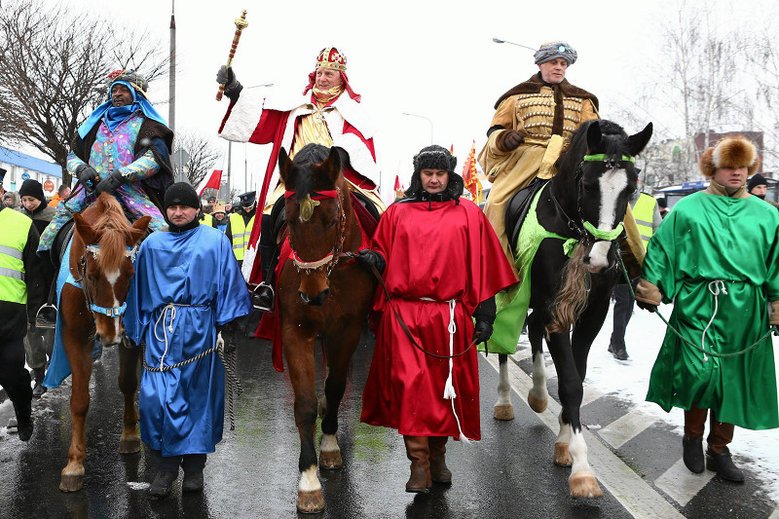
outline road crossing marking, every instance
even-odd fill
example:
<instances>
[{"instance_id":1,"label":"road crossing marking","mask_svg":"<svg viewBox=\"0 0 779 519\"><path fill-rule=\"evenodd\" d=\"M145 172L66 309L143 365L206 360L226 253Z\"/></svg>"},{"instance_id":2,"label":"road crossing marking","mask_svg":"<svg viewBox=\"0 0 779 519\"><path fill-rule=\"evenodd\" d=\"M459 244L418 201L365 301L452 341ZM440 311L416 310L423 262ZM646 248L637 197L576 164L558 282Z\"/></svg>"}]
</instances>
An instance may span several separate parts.
<instances>
[{"instance_id":1,"label":"road crossing marking","mask_svg":"<svg viewBox=\"0 0 779 519\"><path fill-rule=\"evenodd\" d=\"M660 494L623 462L584 427L583 432L590 454L589 461L600 482L634 517L663 519L680 518L685 517ZM527 395L532 385L532 379L514 363L508 364L509 378L512 388L522 401L527 405ZM535 415L556 435L559 429L558 416L562 407L557 401L550 398L546 411ZM496 371L499 369L497 356L493 355L485 358Z\"/></svg>"},{"instance_id":2,"label":"road crossing marking","mask_svg":"<svg viewBox=\"0 0 779 519\"><path fill-rule=\"evenodd\" d=\"M608 425L604 426L598 433L604 440L614 448L618 449L626 443L642 432L651 425L656 422L655 418L649 416L637 408L620 417Z\"/></svg>"},{"instance_id":3,"label":"road crossing marking","mask_svg":"<svg viewBox=\"0 0 779 519\"><path fill-rule=\"evenodd\" d=\"M679 460L664 473L656 479L654 484L683 507L704 488L714 476L714 472L706 471L700 474L695 474L685 467L683 460Z\"/></svg>"}]
</instances>

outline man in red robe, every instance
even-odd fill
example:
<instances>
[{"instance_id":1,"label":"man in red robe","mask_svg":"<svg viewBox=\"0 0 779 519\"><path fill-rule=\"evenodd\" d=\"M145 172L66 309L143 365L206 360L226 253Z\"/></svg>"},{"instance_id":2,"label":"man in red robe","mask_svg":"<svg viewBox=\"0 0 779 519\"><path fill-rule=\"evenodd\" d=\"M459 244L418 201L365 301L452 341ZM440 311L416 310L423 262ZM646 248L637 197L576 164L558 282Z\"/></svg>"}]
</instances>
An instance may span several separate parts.
<instances>
[{"instance_id":1,"label":"man in red robe","mask_svg":"<svg viewBox=\"0 0 779 519\"><path fill-rule=\"evenodd\" d=\"M444 148L430 145L414 157L414 172L406 197L389 207L379 222L372 250L362 250L357 261L384 271L384 280L389 296L379 290L374 306L381 316L377 331L374 355L363 397L362 421L370 424L395 428L404 436L407 455L411 462L411 476L406 485L407 492L428 492L433 482L449 484L452 476L445 463L445 446L449 436L461 439L480 440L480 413L477 351L470 345L489 339L495 315L494 295L517 281L490 223L477 206L459 196L463 193L463 179L453 171L457 160Z\"/></svg>"},{"instance_id":2,"label":"man in red robe","mask_svg":"<svg viewBox=\"0 0 779 519\"><path fill-rule=\"evenodd\" d=\"M272 309L273 293L268 282L278 253L270 214L274 204L283 192L283 185L279 182L278 155L281 148L288 150L291 159L307 144L320 144L328 147L337 146L348 152L344 175L355 188L382 210L383 205L377 191L379 176L373 141L373 128L360 102L362 98L351 88L346 72L346 58L336 47L327 47L318 54L315 69L308 75L308 83L301 96L263 98L243 89L231 69L223 66L217 75L217 81L225 86L225 94L231 102L220 128L220 136L231 141L273 145L258 198L258 207L264 214L261 225L255 225L250 236L243 264L244 277L253 285L259 285L255 291L255 306L268 312Z\"/></svg>"}]
</instances>

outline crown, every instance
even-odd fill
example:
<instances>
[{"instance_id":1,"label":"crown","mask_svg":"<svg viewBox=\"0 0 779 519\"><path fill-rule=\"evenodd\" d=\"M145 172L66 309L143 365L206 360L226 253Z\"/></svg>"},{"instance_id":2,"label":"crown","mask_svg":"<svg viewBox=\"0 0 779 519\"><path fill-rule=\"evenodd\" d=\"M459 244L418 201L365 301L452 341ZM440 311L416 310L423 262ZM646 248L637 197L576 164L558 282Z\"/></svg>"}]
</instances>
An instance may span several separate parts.
<instances>
[{"instance_id":1,"label":"crown","mask_svg":"<svg viewBox=\"0 0 779 519\"><path fill-rule=\"evenodd\" d=\"M340 71L346 71L347 58L335 47L325 47L319 54L317 58L316 67L327 68Z\"/></svg>"}]
</instances>

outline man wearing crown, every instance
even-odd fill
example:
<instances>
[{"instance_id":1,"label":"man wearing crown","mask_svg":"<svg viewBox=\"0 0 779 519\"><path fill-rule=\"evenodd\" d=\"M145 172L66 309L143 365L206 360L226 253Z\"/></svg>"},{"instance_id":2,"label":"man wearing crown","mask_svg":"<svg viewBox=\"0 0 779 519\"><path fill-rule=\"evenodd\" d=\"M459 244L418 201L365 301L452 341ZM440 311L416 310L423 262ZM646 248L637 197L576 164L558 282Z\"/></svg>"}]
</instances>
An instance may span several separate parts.
<instances>
[{"instance_id":1,"label":"man wearing crown","mask_svg":"<svg viewBox=\"0 0 779 519\"><path fill-rule=\"evenodd\" d=\"M292 98L252 96L237 80L231 68L222 66L217 75L217 82L225 86L224 93L231 101L220 128L220 136L230 141L272 144L272 149L257 202L257 207L265 209L261 225L254 226L245 255L243 266L244 275L251 285L256 285L254 303L257 308L268 312L272 309L274 296L270 282L277 254L271 211L285 188L280 182L277 161L281 147L287 150L291 158L306 145L313 143L329 147L336 146L346 151L344 175L354 188L382 211L383 205L377 191L379 172L376 162L373 138L374 131L360 102L362 97L352 89L346 71L346 58L336 47L327 47L318 54L315 68L308 76L308 82L301 95Z\"/></svg>"},{"instance_id":2,"label":"man wearing crown","mask_svg":"<svg viewBox=\"0 0 779 519\"><path fill-rule=\"evenodd\" d=\"M72 217L72 213L80 212L93 202L100 193L106 192L113 194L133 221L145 215L153 217L149 228L156 230L165 225L165 221L159 209L165 191L174 180L169 156L174 135L162 117L146 98L147 80L133 70L117 70L108 76L107 100L95 109L83 124L79 127L67 159L67 169L79 182L82 187L65 203L60 204L53 219L41 236L39 251L50 250L58 232Z\"/></svg>"}]
</instances>

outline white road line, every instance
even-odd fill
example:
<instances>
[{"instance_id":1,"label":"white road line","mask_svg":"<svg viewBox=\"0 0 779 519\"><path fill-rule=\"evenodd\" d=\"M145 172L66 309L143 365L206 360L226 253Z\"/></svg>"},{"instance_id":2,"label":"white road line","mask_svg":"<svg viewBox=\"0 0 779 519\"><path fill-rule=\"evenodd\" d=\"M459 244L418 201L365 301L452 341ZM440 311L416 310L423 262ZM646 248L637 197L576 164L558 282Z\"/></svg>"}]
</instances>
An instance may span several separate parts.
<instances>
[{"instance_id":1,"label":"white road line","mask_svg":"<svg viewBox=\"0 0 779 519\"><path fill-rule=\"evenodd\" d=\"M705 471L701 474L694 474L687 469L682 460L680 460L659 477L655 481L655 485L682 506L685 506L697 493L701 491L710 480L714 477L715 473L710 471Z\"/></svg>"},{"instance_id":2,"label":"white road line","mask_svg":"<svg viewBox=\"0 0 779 519\"><path fill-rule=\"evenodd\" d=\"M680 513L660 494L617 457L592 434L587 429L583 429L589 452L589 461L600 483L635 517L645 519L656 518L660 519L683 518L684 516ZM532 385L532 380L523 370L515 365L509 364L509 381L521 400L527 404L527 394ZM556 434L559 428L557 417L561 408L558 402L550 398L546 412L537 415L542 422ZM493 355L486 358L497 372L498 366L498 356ZM549 445L549 455L551 460L553 446Z\"/></svg>"},{"instance_id":3,"label":"white road line","mask_svg":"<svg viewBox=\"0 0 779 519\"><path fill-rule=\"evenodd\" d=\"M637 408L620 417L611 423L603 427L598 433L602 438L614 448L617 449L642 432L651 425L656 422L656 419L646 414L640 409Z\"/></svg>"}]
</instances>

